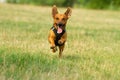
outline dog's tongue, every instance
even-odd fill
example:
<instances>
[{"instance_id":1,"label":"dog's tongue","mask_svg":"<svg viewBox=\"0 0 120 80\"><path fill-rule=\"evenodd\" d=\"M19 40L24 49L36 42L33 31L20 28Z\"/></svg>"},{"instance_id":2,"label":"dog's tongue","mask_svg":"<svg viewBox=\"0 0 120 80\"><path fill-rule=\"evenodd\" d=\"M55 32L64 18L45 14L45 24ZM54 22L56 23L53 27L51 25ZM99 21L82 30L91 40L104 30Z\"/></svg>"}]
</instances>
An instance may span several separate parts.
<instances>
[{"instance_id":1,"label":"dog's tongue","mask_svg":"<svg viewBox=\"0 0 120 80\"><path fill-rule=\"evenodd\" d=\"M57 33L61 34L59 33L62 33L62 29L59 27L58 26Z\"/></svg>"}]
</instances>

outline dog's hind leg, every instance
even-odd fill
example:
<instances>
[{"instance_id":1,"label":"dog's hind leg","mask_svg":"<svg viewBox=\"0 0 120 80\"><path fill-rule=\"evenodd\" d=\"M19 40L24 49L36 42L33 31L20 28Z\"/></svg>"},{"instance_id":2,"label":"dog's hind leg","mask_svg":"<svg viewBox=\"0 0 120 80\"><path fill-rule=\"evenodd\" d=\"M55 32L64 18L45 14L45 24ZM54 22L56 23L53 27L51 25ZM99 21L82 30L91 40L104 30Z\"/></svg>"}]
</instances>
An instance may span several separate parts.
<instances>
[{"instance_id":1,"label":"dog's hind leg","mask_svg":"<svg viewBox=\"0 0 120 80\"><path fill-rule=\"evenodd\" d=\"M59 58L61 58L62 57L62 53L64 49L65 44L61 45L63 46L59 46Z\"/></svg>"}]
</instances>

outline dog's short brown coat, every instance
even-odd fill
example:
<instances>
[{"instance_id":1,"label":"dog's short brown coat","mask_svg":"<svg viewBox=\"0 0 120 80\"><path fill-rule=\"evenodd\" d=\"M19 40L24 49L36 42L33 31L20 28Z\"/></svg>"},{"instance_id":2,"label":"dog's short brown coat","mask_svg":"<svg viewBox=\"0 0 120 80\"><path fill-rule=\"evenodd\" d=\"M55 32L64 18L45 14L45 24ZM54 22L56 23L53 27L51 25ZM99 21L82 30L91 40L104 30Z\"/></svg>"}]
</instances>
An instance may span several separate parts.
<instances>
[{"instance_id":1,"label":"dog's short brown coat","mask_svg":"<svg viewBox=\"0 0 120 80\"><path fill-rule=\"evenodd\" d=\"M56 53L57 47L58 46L59 48L59 57L62 57L62 53L64 49L65 43L67 39L66 26L67 21L68 19L71 15L71 8L67 8L66 12L63 14L59 14L56 6L54 5L52 9L52 16L54 20L53 26L54 30L55 28L57 31L59 26L62 30L63 31L64 29L64 33L63 34L57 42L59 45L56 45L55 43L56 37L57 39L57 36L53 30L52 28L49 33L48 40L51 46L50 47L54 53L55 51Z\"/></svg>"}]
</instances>

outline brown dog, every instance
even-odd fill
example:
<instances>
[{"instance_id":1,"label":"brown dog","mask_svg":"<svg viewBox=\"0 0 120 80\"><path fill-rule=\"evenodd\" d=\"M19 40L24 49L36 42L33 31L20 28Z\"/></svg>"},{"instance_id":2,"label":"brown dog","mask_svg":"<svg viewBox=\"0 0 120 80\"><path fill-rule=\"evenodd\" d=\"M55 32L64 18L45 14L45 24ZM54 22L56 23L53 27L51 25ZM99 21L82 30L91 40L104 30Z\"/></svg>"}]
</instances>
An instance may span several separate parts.
<instances>
[{"instance_id":1,"label":"brown dog","mask_svg":"<svg viewBox=\"0 0 120 80\"><path fill-rule=\"evenodd\" d=\"M57 10L57 7L55 6L53 6L52 10L52 14L54 21L53 26L50 30L48 38L48 42L49 41L51 45L50 47L54 53L55 52L57 51L57 45L59 48L59 57L63 56L62 55L63 50L65 45L66 40L67 40L66 25L68 19L71 15L71 9L69 8L67 8L66 12L63 14L59 14Z\"/></svg>"}]
</instances>

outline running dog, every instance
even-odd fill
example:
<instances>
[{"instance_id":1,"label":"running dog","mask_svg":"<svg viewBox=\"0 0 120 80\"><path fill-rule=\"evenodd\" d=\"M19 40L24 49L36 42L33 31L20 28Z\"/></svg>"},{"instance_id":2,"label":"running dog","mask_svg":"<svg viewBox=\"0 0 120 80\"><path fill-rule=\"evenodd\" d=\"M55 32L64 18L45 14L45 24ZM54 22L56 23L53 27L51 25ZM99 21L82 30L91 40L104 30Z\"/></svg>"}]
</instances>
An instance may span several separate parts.
<instances>
[{"instance_id":1,"label":"running dog","mask_svg":"<svg viewBox=\"0 0 120 80\"><path fill-rule=\"evenodd\" d=\"M72 9L68 7L65 13L63 14L58 13L57 7L54 5L52 9L52 15L53 19L54 23L53 21L53 26L51 28L49 33L48 40L51 46L50 45L50 49L52 49L52 52L56 52L57 51L57 47L59 47L59 57L61 58L62 57L62 53L64 49L66 40L67 40L66 25L67 21L71 15L72 10L70 10Z\"/></svg>"}]
</instances>

